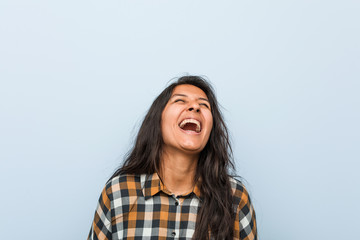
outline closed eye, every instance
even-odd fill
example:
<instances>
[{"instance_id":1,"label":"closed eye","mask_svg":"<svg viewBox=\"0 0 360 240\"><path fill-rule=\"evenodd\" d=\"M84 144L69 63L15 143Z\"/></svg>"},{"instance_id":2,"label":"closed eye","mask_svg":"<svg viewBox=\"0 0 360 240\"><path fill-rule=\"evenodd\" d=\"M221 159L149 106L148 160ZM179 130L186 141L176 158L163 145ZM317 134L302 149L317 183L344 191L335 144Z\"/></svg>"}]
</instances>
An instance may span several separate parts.
<instances>
[{"instance_id":1,"label":"closed eye","mask_svg":"<svg viewBox=\"0 0 360 240\"><path fill-rule=\"evenodd\" d=\"M177 102L186 102L182 99L176 99L174 102L176 103Z\"/></svg>"},{"instance_id":2,"label":"closed eye","mask_svg":"<svg viewBox=\"0 0 360 240\"><path fill-rule=\"evenodd\" d=\"M209 108L208 104L202 103L199 104L202 105L208 108Z\"/></svg>"}]
</instances>

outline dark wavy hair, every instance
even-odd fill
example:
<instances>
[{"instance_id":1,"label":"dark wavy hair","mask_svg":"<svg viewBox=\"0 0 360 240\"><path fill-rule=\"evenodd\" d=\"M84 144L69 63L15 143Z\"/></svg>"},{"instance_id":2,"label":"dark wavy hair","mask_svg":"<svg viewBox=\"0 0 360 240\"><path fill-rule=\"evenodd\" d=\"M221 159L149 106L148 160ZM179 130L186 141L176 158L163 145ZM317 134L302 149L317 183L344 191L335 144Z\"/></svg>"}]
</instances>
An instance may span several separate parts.
<instances>
[{"instance_id":1,"label":"dark wavy hair","mask_svg":"<svg viewBox=\"0 0 360 240\"><path fill-rule=\"evenodd\" d=\"M175 87L179 85L188 84L195 86L203 90L210 102L213 119L213 127L208 141L205 147L200 154L195 177L196 180L201 179L201 186L200 188L202 201L200 209L197 215L196 226L193 239L205 240L210 239L209 230L212 238L218 240L233 239L233 230L235 215L232 205L232 197L231 188L229 180L229 170L235 168L232 159L232 150L230 144L228 131L217 102L217 99L211 86L204 78L197 76L183 76L178 79L167 87L161 93L155 100L148 111L142 123L138 133L133 147L128 154L122 166L114 173L112 177L122 174L152 174L159 171L163 142L161 130L161 118L163 110L170 98Z\"/></svg>"}]
</instances>

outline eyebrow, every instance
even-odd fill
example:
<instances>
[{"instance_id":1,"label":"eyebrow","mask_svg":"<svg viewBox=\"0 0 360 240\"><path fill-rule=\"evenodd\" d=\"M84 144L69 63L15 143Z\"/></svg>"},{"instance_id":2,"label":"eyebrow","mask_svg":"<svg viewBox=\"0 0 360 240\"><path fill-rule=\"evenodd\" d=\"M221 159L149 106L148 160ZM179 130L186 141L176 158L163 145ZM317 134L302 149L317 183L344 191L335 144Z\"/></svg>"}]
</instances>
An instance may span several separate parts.
<instances>
[{"instance_id":1,"label":"eyebrow","mask_svg":"<svg viewBox=\"0 0 360 240\"><path fill-rule=\"evenodd\" d=\"M188 97L187 95L183 94L175 94L170 97L172 98L177 96ZM200 97L200 98L197 99L202 100L209 102L209 100L205 98Z\"/></svg>"}]
</instances>

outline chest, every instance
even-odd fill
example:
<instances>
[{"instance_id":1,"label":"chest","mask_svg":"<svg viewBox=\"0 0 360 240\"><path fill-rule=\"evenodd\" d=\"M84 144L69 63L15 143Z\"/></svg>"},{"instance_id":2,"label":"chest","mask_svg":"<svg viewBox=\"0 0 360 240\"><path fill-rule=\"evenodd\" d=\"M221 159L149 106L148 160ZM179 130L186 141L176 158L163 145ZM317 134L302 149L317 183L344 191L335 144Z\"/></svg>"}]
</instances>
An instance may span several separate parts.
<instances>
[{"instance_id":1,"label":"chest","mask_svg":"<svg viewBox=\"0 0 360 240\"><path fill-rule=\"evenodd\" d=\"M142 196L130 198L126 201L113 201L114 206L112 206L112 227L113 239L180 239L182 240L191 239L195 230L196 217L199 209L199 199L194 196L190 196L184 199L177 199L176 197L167 195L161 192L160 193L148 199L146 199Z\"/></svg>"}]
</instances>

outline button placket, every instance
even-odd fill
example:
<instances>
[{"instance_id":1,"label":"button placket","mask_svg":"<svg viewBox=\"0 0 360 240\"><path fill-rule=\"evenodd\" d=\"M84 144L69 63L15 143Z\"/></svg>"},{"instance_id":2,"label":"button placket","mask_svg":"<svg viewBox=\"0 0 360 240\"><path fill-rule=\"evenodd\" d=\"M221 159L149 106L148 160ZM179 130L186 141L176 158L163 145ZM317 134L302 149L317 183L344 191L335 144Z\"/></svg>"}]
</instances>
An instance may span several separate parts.
<instances>
[{"instance_id":1,"label":"button placket","mask_svg":"<svg viewBox=\"0 0 360 240\"><path fill-rule=\"evenodd\" d=\"M171 237L175 239L178 239L180 235L179 234L180 225L181 211L180 201L173 193L172 197L174 200L173 206L175 206L175 215L176 213L175 219L176 219L174 228L171 233Z\"/></svg>"}]
</instances>

